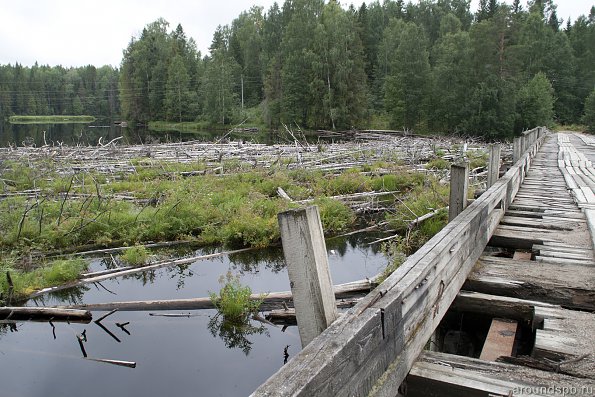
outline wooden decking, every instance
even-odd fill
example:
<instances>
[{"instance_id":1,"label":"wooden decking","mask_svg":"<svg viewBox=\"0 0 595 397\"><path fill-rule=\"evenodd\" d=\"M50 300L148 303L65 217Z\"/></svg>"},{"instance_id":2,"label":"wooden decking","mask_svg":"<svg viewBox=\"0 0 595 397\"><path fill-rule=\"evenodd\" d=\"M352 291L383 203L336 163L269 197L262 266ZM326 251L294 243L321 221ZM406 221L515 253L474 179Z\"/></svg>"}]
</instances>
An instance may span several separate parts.
<instances>
[{"instance_id":1,"label":"wooden decking","mask_svg":"<svg viewBox=\"0 0 595 397\"><path fill-rule=\"evenodd\" d=\"M463 290L482 294L483 310L490 313L492 302L498 301L510 307L520 304L530 309L520 318L511 309L509 320L529 322L533 333L533 344L529 354L500 358L498 363L434 352L424 352L414 365L408 378L407 396L447 396L572 395L569 391L576 390L573 395L595 396L595 281L595 268L593 244L593 213L595 209L595 171L591 159L595 159L595 139L580 134L561 133L548 136L534 160L515 198L507 209L488 246L464 284Z\"/></svg>"},{"instance_id":2,"label":"wooden decking","mask_svg":"<svg viewBox=\"0 0 595 397\"><path fill-rule=\"evenodd\" d=\"M307 396L311 395L356 396L432 396L595 395L595 264L594 260L595 198L595 139L580 134L566 133L543 135L542 128L528 132L515 147L515 157L519 159L501 179L407 261L372 293L341 317L255 392L253 396ZM468 348L469 357L445 353L441 319L454 313L487 317L491 324L483 354ZM422 351L424 346L436 345L439 351ZM510 339L517 330L514 344Z\"/></svg>"}]
</instances>

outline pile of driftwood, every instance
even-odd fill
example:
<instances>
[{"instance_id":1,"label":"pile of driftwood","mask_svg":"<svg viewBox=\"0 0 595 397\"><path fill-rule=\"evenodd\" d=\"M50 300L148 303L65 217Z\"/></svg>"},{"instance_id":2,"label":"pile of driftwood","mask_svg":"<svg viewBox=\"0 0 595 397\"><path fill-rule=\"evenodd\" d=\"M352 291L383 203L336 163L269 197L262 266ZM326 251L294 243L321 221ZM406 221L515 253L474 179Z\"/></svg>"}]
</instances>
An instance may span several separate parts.
<instances>
[{"instance_id":1,"label":"pile of driftwood","mask_svg":"<svg viewBox=\"0 0 595 397\"><path fill-rule=\"evenodd\" d=\"M305 140L294 139L292 143L269 145L247 142L208 143L197 141L135 145L119 144L119 137L107 143L94 146L70 146L64 145L52 146L46 145L39 147L27 146L0 148L0 160L17 160L36 163L42 160L51 160L58 165L60 171L68 173L92 170L96 172L111 174L136 172L136 164L162 166L165 170L167 163L196 163L196 173L209 173L224 174L228 167L245 169L274 167L319 169L325 171L339 171L354 167L372 164L379 161L397 161L413 167L420 167L429 160L438 156L451 161L463 159L468 151L485 150L485 143L475 140L446 137L431 137L405 136L376 132L358 132L357 139L336 143L320 141L316 144L309 143Z\"/></svg>"},{"instance_id":2,"label":"pile of driftwood","mask_svg":"<svg viewBox=\"0 0 595 397\"><path fill-rule=\"evenodd\" d=\"M3 160L15 160L41 170L48 166L62 175L72 176L71 185L67 192L58 194L60 200L75 199L86 200L94 195L69 192L80 181L78 176L87 171L99 172L117 178L136 173L138 166L160 169L166 175L186 177L209 174L222 175L253 169L267 170L282 169L296 169L319 170L325 173L339 173L347 169L375 165L373 174L380 175L395 171L376 167L381 163L401 164L408 170L437 175L446 182L449 176L448 169L434 169L428 166L428 161L439 157L452 163L462 161L469 156L477 156L477 152L485 153L487 145L482 141L452 137L422 137L388 131L348 131L349 139L336 142L323 141L313 144L300 135L287 130L290 139L284 144L267 145L248 142L225 142L219 141L210 143L197 141L135 145L121 144L121 138L116 138L105 144L99 143L95 146L44 145L40 147L28 146L0 148L0 165ZM382 212L397 198L400 192L377 192L373 191L330 197L349 205L357 214ZM10 187L10 180L0 178L0 199L17 195L37 200L45 195L40 189L16 191ZM140 206L150 205L150 199L140 199L133 193L122 192L110 195L109 200L135 201ZM481 190L487 172L483 166L470 170L471 185ZM511 145L503 145L503 159L510 158L512 153ZM286 200L295 200L279 187L278 194ZM173 165L177 163L187 164L182 170ZM302 205L312 200L296 201ZM96 185L98 198L100 187ZM332 134L327 131L320 134Z\"/></svg>"}]
</instances>

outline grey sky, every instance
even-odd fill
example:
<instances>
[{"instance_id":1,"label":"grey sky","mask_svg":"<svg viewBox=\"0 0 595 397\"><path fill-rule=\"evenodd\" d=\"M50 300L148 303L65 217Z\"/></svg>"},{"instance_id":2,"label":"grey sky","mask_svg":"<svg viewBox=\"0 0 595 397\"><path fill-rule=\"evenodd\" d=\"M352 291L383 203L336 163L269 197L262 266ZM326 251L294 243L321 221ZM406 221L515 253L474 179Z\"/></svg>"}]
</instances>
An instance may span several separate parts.
<instances>
[{"instance_id":1,"label":"grey sky","mask_svg":"<svg viewBox=\"0 0 595 397\"><path fill-rule=\"evenodd\" d=\"M19 63L29 66L37 62L41 64L72 66L92 65L99 66L109 64L118 67L122 58L122 53L133 36L137 37L145 25L162 17L170 23L170 29L181 23L188 37L194 38L199 49L205 54L217 26L228 24L243 11L254 5L263 6L266 12L275 0L226 0L222 1L190 0L105 0L99 1L77 0L0 0L0 64ZM565 20L569 17L574 20L580 15L587 14L594 3L590 0L558 0L558 15ZM473 0L471 8L475 12L479 0ZM358 6L363 1L354 1ZM342 1L346 5L352 2ZM277 2L282 5L283 0Z\"/></svg>"}]
</instances>

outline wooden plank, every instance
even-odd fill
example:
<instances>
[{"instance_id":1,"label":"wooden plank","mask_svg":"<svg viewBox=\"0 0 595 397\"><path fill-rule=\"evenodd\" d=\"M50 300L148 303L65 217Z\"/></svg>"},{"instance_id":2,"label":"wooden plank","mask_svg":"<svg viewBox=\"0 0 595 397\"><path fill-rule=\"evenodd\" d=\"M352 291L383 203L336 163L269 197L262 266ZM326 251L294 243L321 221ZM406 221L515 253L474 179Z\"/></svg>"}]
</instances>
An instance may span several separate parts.
<instances>
[{"instance_id":1,"label":"wooden plank","mask_svg":"<svg viewBox=\"0 0 595 397\"><path fill-rule=\"evenodd\" d=\"M580 250L587 250L592 251L592 249L588 247L581 246L567 243L556 242L552 241L548 241L544 242L543 246L548 247L556 247L562 250L566 249L569 250L579 249Z\"/></svg>"},{"instance_id":2,"label":"wooden plank","mask_svg":"<svg viewBox=\"0 0 595 397\"><path fill-rule=\"evenodd\" d=\"M582 210L585 212L585 216L587 220L587 225L590 232L592 244L591 248L595 248L595 209L586 208Z\"/></svg>"},{"instance_id":3,"label":"wooden plank","mask_svg":"<svg viewBox=\"0 0 595 397\"><path fill-rule=\"evenodd\" d=\"M397 363L394 370L384 374L380 389L400 384L416 357L423 347L456 295L468 273L503 214L497 207L505 196L508 188L506 175L500 180L397 269L380 287L333 324L255 392L254 395L318 395L367 394L373 382L381 376L391 362ZM509 179L519 169L512 169L508 175ZM327 342L332 335L333 342Z\"/></svg>"},{"instance_id":4,"label":"wooden plank","mask_svg":"<svg viewBox=\"0 0 595 397\"><path fill-rule=\"evenodd\" d=\"M449 309L461 312L486 314L493 317L501 317L519 321L531 325L534 319L534 311L536 306L543 307L557 308L558 306L539 301L534 301L498 295L489 294L465 290L461 290L453 302Z\"/></svg>"},{"instance_id":5,"label":"wooden plank","mask_svg":"<svg viewBox=\"0 0 595 397\"><path fill-rule=\"evenodd\" d=\"M551 243L547 244L541 245L534 245L532 250L539 255L542 251L546 252L549 251L554 251L562 254L566 253L571 254L578 254L582 255L588 259L590 258L592 259L594 258L593 254L594 254L593 250L589 248L578 247L558 246L551 245Z\"/></svg>"},{"instance_id":6,"label":"wooden plank","mask_svg":"<svg viewBox=\"0 0 595 397\"><path fill-rule=\"evenodd\" d=\"M489 147L488 175L487 184L487 188L491 187L497 180L499 176L500 164L501 144L490 144Z\"/></svg>"},{"instance_id":7,"label":"wooden plank","mask_svg":"<svg viewBox=\"0 0 595 397\"><path fill-rule=\"evenodd\" d=\"M560 258L555 258L544 256L538 255L535 257L535 261L545 263L562 264L570 266L580 266L591 267L595 266L593 260L580 259Z\"/></svg>"},{"instance_id":8,"label":"wooden plank","mask_svg":"<svg viewBox=\"0 0 595 397\"><path fill-rule=\"evenodd\" d=\"M469 276L464 286L464 290L531 300L562 305L573 308L584 310L595 310L595 275L592 268L584 266L578 267L572 266L562 263L551 263L515 260L510 258L491 257L483 255Z\"/></svg>"},{"instance_id":9,"label":"wooden plank","mask_svg":"<svg viewBox=\"0 0 595 397\"><path fill-rule=\"evenodd\" d=\"M554 362L562 362L565 364L559 364L557 370L572 374L575 376L595 380L595 343L595 314L591 313L557 308L535 307L535 319L537 328L535 342L532 354L533 358L554 360Z\"/></svg>"},{"instance_id":10,"label":"wooden plank","mask_svg":"<svg viewBox=\"0 0 595 397\"><path fill-rule=\"evenodd\" d=\"M481 352L480 357L481 360L494 361L502 356L511 356L513 355L518 324L517 321L501 319L493 319Z\"/></svg>"},{"instance_id":11,"label":"wooden plank","mask_svg":"<svg viewBox=\"0 0 595 397\"><path fill-rule=\"evenodd\" d=\"M469 167L467 162L463 165L452 164L450 171L451 174L449 200L449 221L451 221L463 211L467 206L468 183L469 179Z\"/></svg>"},{"instance_id":12,"label":"wooden plank","mask_svg":"<svg viewBox=\"0 0 595 397\"><path fill-rule=\"evenodd\" d=\"M322 226L317 206L310 206L305 208L287 211L277 214L282 241L285 260L289 276L291 289L296 310L299 333L303 347L308 344L334 321L338 317L328 262L328 258Z\"/></svg>"},{"instance_id":13,"label":"wooden plank","mask_svg":"<svg viewBox=\"0 0 595 397\"><path fill-rule=\"evenodd\" d=\"M593 256L592 252L581 253L573 252L561 251L544 249L540 249L539 254L540 256L556 258L577 259L588 260L593 261ZM535 250L535 245L534 248Z\"/></svg>"},{"instance_id":14,"label":"wooden plank","mask_svg":"<svg viewBox=\"0 0 595 397\"><path fill-rule=\"evenodd\" d=\"M594 386L592 380L577 378L569 375L498 362L490 362L472 358L442 353L424 351L412 368L406 382L407 397L486 397L522 395L543 396L567 396L573 394L591 395Z\"/></svg>"},{"instance_id":15,"label":"wooden plank","mask_svg":"<svg viewBox=\"0 0 595 397\"><path fill-rule=\"evenodd\" d=\"M554 230L563 231L569 231L575 228L576 223L570 220L556 221L541 219L542 220L531 218L515 217L505 216L500 223L503 225L508 225L526 227L532 227L542 229Z\"/></svg>"},{"instance_id":16,"label":"wooden plank","mask_svg":"<svg viewBox=\"0 0 595 397\"><path fill-rule=\"evenodd\" d=\"M532 252L520 251L516 250L518 251L515 251L513 256L513 260L524 260L528 261L531 260L532 254Z\"/></svg>"}]
</instances>

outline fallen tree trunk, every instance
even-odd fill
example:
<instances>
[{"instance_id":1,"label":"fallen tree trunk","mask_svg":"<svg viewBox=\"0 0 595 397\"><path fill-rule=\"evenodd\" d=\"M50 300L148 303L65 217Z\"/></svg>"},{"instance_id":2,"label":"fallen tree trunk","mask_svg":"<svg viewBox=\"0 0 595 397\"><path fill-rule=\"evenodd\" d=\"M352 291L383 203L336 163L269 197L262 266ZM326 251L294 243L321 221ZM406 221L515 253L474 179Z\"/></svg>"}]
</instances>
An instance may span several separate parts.
<instances>
[{"instance_id":1,"label":"fallen tree trunk","mask_svg":"<svg viewBox=\"0 0 595 397\"><path fill-rule=\"evenodd\" d=\"M93 319L90 311L67 308L32 307L0 307L0 320L29 321L42 321L67 322L88 323Z\"/></svg>"},{"instance_id":2,"label":"fallen tree trunk","mask_svg":"<svg viewBox=\"0 0 595 397\"><path fill-rule=\"evenodd\" d=\"M186 310L215 309L214 305L209 297L198 298L165 300L131 301L76 305L65 307L71 309L82 309L94 311L107 311L117 309L121 311ZM338 285L334 287L336 299L345 299L360 295L364 295L370 292L377 284L373 281L367 279ZM265 311L293 306L291 291L269 293L263 296L263 294L252 294L250 299L255 300L263 299L260 309Z\"/></svg>"},{"instance_id":3,"label":"fallen tree trunk","mask_svg":"<svg viewBox=\"0 0 595 397\"><path fill-rule=\"evenodd\" d=\"M190 264L199 260L211 259L217 257L254 250L251 248L241 249L210 254L187 258L183 258L175 260L168 260L137 267L130 267L120 268L115 271L81 279L77 282L69 283L57 286L45 288L30 295L28 298L34 298L49 293L86 284L99 282L108 279L125 276L137 273L154 270L165 267L185 265Z\"/></svg>"}]
</instances>

